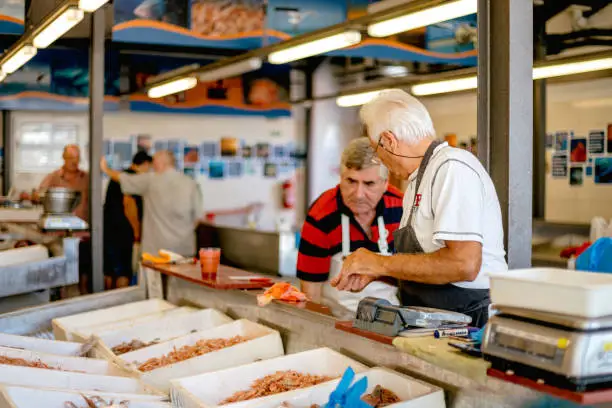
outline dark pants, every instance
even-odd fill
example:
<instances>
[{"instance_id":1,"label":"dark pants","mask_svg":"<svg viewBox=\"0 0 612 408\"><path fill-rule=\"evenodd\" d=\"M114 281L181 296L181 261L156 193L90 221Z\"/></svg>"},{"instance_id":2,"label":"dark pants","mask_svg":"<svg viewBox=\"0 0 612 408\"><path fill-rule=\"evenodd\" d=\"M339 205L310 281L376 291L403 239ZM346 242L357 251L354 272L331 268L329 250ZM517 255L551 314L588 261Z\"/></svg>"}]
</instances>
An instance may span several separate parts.
<instances>
[{"instance_id":1,"label":"dark pants","mask_svg":"<svg viewBox=\"0 0 612 408\"><path fill-rule=\"evenodd\" d=\"M107 243L104 247L104 275L116 279L122 277L131 279L133 275L132 264L133 246L133 242L121 242Z\"/></svg>"},{"instance_id":2,"label":"dark pants","mask_svg":"<svg viewBox=\"0 0 612 408\"><path fill-rule=\"evenodd\" d=\"M91 241L87 239L88 240L81 240L79 244L79 270L80 280L86 283L80 287L83 290L87 290L90 294L93 290L92 283L93 278Z\"/></svg>"}]
</instances>

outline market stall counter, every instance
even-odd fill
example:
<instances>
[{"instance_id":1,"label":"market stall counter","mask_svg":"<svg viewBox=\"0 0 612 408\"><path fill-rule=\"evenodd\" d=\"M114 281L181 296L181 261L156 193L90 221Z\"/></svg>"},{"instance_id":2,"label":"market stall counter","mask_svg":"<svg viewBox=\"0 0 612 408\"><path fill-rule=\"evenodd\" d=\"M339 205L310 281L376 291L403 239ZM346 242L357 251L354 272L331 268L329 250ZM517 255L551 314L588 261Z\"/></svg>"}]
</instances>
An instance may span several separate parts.
<instances>
[{"instance_id":1,"label":"market stall counter","mask_svg":"<svg viewBox=\"0 0 612 408\"><path fill-rule=\"evenodd\" d=\"M195 265L167 265L147 264L142 267L147 280L148 297L162 298L174 304L191 304L201 307L216 309L235 319L248 319L279 331L287 354L297 353L322 347L329 347L370 367L383 366L438 386L445 390L449 407L522 407L546 397L529 389L486 376L487 364L482 360L452 351L444 339L439 340L432 337L399 340L394 342L395 346L336 329L338 311L308 302L294 303L275 301L263 308L257 305L257 295L262 293L262 289L232 289L215 287L199 277L199 267ZM229 276L241 276L243 280L250 276L257 281L258 275L222 266L219 271L221 281L227 280Z\"/></svg>"}]
</instances>

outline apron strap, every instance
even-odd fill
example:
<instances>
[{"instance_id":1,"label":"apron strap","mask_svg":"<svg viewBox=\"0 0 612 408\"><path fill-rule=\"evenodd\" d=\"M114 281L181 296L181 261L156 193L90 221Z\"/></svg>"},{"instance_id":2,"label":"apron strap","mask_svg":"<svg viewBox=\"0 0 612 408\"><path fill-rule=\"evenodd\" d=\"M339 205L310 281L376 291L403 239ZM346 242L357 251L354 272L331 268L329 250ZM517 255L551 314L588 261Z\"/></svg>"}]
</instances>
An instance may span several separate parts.
<instances>
[{"instance_id":1,"label":"apron strap","mask_svg":"<svg viewBox=\"0 0 612 408\"><path fill-rule=\"evenodd\" d=\"M389 233L385 226L384 220L383 216L379 216L377 219L379 235L378 246L380 254L385 255L389 255L389 248L387 240Z\"/></svg>"},{"instance_id":2,"label":"apron strap","mask_svg":"<svg viewBox=\"0 0 612 408\"><path fill-rule=\"evenodd\" d=\"M342 237L342 254L344 258L350 255L350 220L348 216L344 214L341 214Z\"/></svg>"},{"instance_id":3,"label":"apron strap","mask_svg":"<svg viewBox=\"0 0 612 408\"><path fill-rule=\"evenodd\" d=\"M415 189L415 193L408 220L406 225L411 226L413 222L415 212L414 210L417 200L418 193L420 188L421 182L423 178L425 170L426 169L433 154L436 148L444 142L434 140L430 145L426 151L422 160L419 166L417 176Z\"/></svg>"}]
</instances>

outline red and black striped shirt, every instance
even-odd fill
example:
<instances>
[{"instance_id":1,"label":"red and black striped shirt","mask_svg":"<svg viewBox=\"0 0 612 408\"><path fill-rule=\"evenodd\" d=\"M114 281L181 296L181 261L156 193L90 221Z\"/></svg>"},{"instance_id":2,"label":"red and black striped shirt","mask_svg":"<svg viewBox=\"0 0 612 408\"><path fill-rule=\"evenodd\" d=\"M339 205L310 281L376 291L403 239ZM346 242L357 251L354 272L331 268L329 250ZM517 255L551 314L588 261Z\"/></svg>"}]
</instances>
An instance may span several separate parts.
<instances>
[{"instance_id":1,"label":"red and black striped shirt","mask_svg":"<svg viewBox=\"0 0 612 408\"><path fill-rule=\"evenodd\" d=\"M338 186L323 193L311 206L308 213L302 229L297 264L297 277L302 280L312 282L323 282L328 281L331 257L342 251L342 237L341 214L346 214L350 219L350 248L352 252L360 248L365 248L374 252L379 252L377 241L379 237L377 221L378 216L382 215L387 229L389 233L388 237L389 249L393 250L393 233L399 226L403 211L402 205L403 195L397 188L389 186L377 206L377 214L371 225L372 238L369 239L363 229L356 220L350 210L344 203Z\"/></svg>"}]
</instances>

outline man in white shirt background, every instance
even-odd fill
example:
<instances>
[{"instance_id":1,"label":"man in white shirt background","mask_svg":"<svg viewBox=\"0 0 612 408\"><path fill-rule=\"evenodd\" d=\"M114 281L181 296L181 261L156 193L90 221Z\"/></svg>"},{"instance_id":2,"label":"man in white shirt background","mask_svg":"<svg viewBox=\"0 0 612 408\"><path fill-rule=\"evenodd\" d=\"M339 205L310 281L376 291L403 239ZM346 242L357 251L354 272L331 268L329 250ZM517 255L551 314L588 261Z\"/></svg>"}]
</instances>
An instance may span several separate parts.
<instances>
[{"instance_id":1,"label":"man in white shirt background","mask_svg":"<svg viewBox=\"0 0 612 408\"><path fill-rule=\"evenodd\" d=\"M500 206L492 180L476 157L467 151L451 147L437 140L433 124L426 108L415 98L400 90L384 91L375 99L362 107L360 117L365 130L380 160L392 173L408 182L403 203L404 211L400 227L394 234L396 255L384 257L364 249L357 250L345 260L340 274L330 283L341 290L360 290L378 278L388 276L399 280L402 305L431 307L459 312L472 316L472 326L482 327L488 319L489 293L489 280L485 273L492 271L503 271L507 269L503 244L503 230Z\"/></svg>"}]
</instances>

